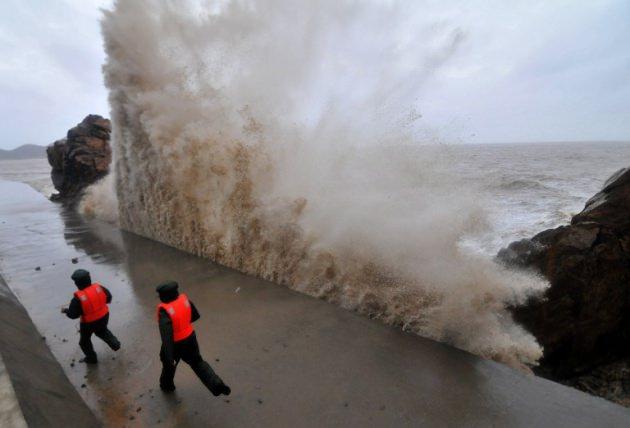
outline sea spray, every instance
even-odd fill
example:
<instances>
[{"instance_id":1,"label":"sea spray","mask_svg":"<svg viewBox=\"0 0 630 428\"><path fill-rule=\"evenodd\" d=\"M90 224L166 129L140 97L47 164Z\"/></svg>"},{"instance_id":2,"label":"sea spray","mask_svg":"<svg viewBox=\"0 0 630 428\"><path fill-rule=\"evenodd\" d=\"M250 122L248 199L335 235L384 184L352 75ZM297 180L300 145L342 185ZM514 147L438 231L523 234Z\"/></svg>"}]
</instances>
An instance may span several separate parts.
<instances>
[{"instance_id":1,"label":"sea spray","mask_svg":"<svg viewBox=\"0 0 630 428\"><path fill-rule=\"evenodd\" d=\"M87 188L79 204L79 212L84 216L88 218L97 218L111 224L117 225L118 221L118 201L115 189L115 173L111 172L103 178Z\"/></svg>"},{"instance_id":2,"label":"sea spray","mask_svg":"<svg viewBox=\"0 0 630 428\"><path fill-rule=\"evenodd\" d=\"M438 147L416 148L427 141L418 102L431 79L466 40L461 29L437 17L427 17L419 3L334 0L317 2L257 1L175 2L151 0L119 0L105 15L102 26L108 58L104 69L112 111L116 193L121 227L218 262L279 283L421 334L509 364L535 363L542 353L534 338L514 323L505 307L545 287L539 278L509 271L459 245L463 237L486 228L482 194L451 174L448 153ZM107 185L92 192L84 203L99 197Z\"/></svg>"}]
</instances>

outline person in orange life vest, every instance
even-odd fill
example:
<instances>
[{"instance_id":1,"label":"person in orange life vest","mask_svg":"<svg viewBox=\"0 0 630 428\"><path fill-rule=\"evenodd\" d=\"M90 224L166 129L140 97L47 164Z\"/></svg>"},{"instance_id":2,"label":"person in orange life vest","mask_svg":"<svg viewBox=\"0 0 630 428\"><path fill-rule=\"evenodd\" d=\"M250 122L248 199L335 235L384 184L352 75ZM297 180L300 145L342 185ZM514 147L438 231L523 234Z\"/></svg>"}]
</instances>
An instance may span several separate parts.
<instances>
[{"instance_id":1,"label":"person in orange life vest","mask_svg":"<svg viewBox=\"0 0 630 428\"><path fill-rule=\"evenodd\" d=\"M85 358L79 361L91 364L97 363L97 357L90 338L94 334L105 342L109 347L115 351L119 350L121 346L120 342L107 327L109 319L109 310L107 305L111 302L112 296L108 289L97 283L92 283L90 275L88 271L82 269L78 269L70 276L79 290L75 292L68 308L63 308L61 313L64 313L71 319L81 318L80 323L80 339L79 344L81 349L85 355Z\"/></svg>"},{"instance_id":2,"label":"person in orange life vest","mask_svg":"<svg viewBox=\"0 0 630 428\"><path fill-rule=\"evenodd\" d=\"M210 391L214 396L231 394L231 390L213 370L209 364L201 357L198 344L192 323L201 318L194 304L185 295L178 292L178 284L174 281L170 281L157 286L156 290L162 303L157 305L157 314L160 334L162 342L160 353L160 358L163 366L160 378L160 388L167 393L175 390L174 377L177 365L180 359L187 363L201 381Z\"/></svg>"}]
</instances>

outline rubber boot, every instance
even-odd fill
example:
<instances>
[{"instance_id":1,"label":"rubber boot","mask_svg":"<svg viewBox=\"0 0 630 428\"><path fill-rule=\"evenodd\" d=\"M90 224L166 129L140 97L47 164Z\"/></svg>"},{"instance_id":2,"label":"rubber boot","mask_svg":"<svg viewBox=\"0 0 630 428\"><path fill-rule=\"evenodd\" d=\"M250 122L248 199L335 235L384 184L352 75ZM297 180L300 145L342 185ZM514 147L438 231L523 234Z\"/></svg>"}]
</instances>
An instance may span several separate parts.
<instances>
[{"instance_id":1,"label":"rubber boot","mask_svg":"<svg viewBox=\"0 0 630 428\"><path fill-rule=\"evenodd\" d=\"M218 396L222 394L229 395L231 391L229 387L226 386L220 377L216 374L208 363L202 360L202 361L195 365L191 366L193 370L198 377L201 381L210 391L214 396Z\"/></svg>"}]
</instances>

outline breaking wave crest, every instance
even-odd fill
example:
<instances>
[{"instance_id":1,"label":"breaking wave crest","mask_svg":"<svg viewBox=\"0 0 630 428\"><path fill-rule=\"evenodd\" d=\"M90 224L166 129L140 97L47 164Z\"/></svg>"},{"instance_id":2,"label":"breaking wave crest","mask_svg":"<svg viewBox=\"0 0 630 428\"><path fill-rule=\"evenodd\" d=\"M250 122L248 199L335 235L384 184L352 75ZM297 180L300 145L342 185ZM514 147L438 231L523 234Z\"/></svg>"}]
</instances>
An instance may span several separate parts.
<instances>
[{"instance_id":1,"label":"breaking wave crest","mask_svg":"<svg viewBox=\"0 0 630 428\"><path fill-rule=\"evenodd\" d=\"M547 186L539 181L531 180L517 179L515 180L510 179L500 182L496 187L497 189L505 191L521 191L525 190L536 191L552 191L553 189Z\"/></svg>"},{"instance_id":2,"label":"breaking wave crest","mask_svg":"<svg viewBox=\"0 0 630 428\"><path fill-rule=\"evenodd\" d=\"M546 286L539 278L508 271L489 259L465 250L459 243L463 237L487 228L482 195L448 172L456 166L439 146L417 150L417 144L432 137L423 128L416 104L424 88L461 45L464 35L456 26L425 16L419 5L408 2L360 2L345 0L294 3L275 0L258 1L174 2L151 0L119 0L105 15L102 25L108 59L104 68L112 112L116 194L121 227L237 269L282 284L409 330L509 364L534 363L542 354L536 340L513 322L505 307ZM97 199L109 188L103 184L88 199ZM92 203L93 211L103 209Z\"/></svg>"}]
</instances>

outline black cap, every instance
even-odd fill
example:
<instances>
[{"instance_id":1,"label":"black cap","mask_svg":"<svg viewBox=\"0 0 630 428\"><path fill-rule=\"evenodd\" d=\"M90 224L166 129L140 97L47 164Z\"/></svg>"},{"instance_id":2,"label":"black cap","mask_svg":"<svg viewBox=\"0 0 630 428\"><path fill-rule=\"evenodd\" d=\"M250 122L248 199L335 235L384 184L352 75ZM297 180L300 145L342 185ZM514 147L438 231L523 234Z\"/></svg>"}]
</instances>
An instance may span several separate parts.
<instances>
[{"instance_id":1,"label":"black cap","mask_svg":"<svg viewBox=\"0 0 630 428\"><path fill-rule=\"evenodd\" d=\"M71 279L74 281L90 278L90 274L87 270L81 269L76 269L71 276Z\"/></svg>"},{"instance_id":2,"label":"black cap","mask_svg":"<svg viewBox=\"0 0 630 428\"><path fill-rule=\"evenodd\" d=\"M178 283L174 281L168 281L161 284L156 287L156 291L159 293L159 297L162 302L167 303L172 301L178 298L179 294L178 289Z\"/></svg>"},{"instance_id":3,"label":"black cap","mask_svg":"<svg viewBox=\"0 0 630 428\"><path fill-rule=\"evenodd\" d=\"M81 269L76 269L71 276L71 278L77 286L81 289L86 287L91 284L91 279L90 274L87 270Z\"/></svg>"},{"instance_id":4,"label":"black cap","mask_svg":"<svg viewBox=\"0 0 630 428\"><path fill-rule=\"evenodd\" d=\"M173 292L178 290L178 283L175 281L166 281L156 287L156 291L160 294L172 293Z\"/></svg>"}]
</instances>

